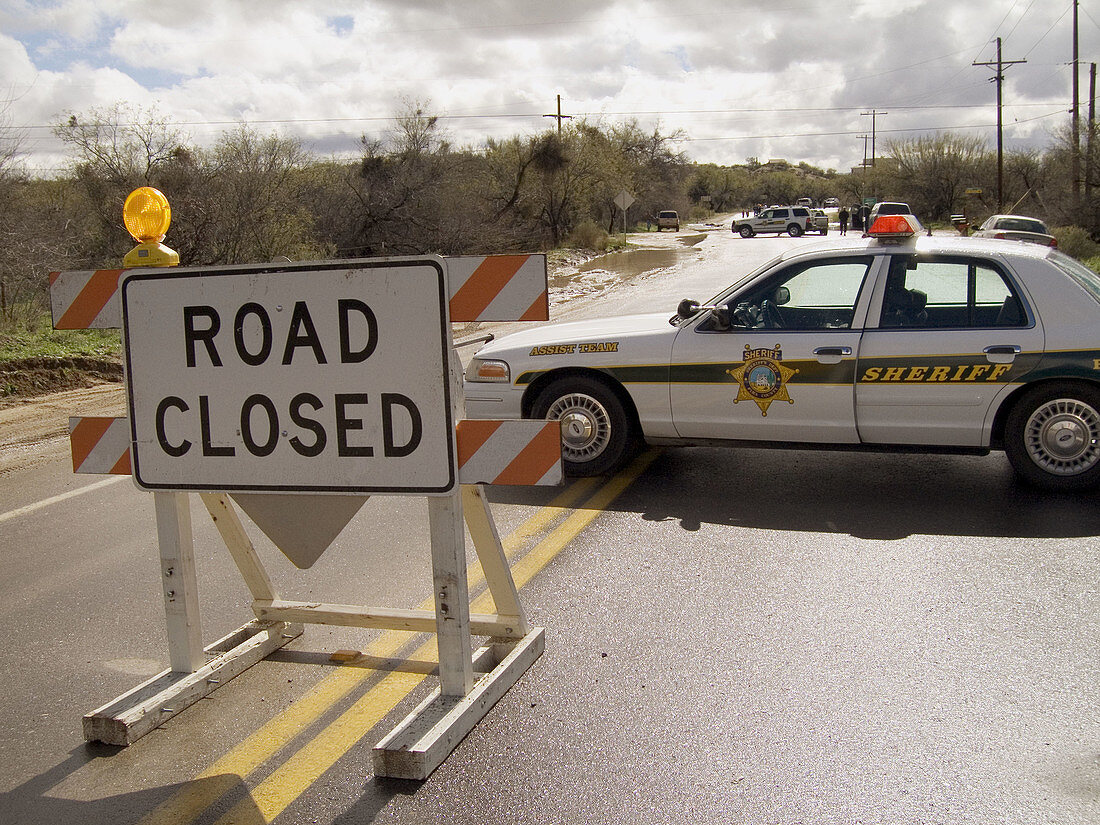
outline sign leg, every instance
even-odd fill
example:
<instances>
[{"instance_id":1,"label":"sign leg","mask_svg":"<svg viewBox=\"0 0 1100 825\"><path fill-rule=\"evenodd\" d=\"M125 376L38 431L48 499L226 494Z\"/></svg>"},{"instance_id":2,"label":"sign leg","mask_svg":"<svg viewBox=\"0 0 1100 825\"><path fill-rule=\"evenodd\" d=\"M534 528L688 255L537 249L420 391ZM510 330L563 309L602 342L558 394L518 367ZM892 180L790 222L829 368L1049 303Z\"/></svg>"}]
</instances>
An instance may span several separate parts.
<instances>
[{"instance_id":1,"label":"sign leg","mask_svg":"<svg viewBox=\"0 0 1100 825\"><path fill-rule=\"evenodd\" d=\"M441 690L444 696L462 697L470 692L474 683L472 661L468 584L466 577L465 538L460 494L456 491L452 495L428 498L432 554L433 577Z\"/></svg>"},{"instance_id":2,"label":"sign leg","mask_svg":"<svg viewBox=\"0 0 1100 825\"><path fill-rule=\"evenodd\" d=\"M155 493L154 497L161 565L161 579L164 597L171 671L189 673L197 671L207 663L202 643L189 495L184 493Z\"/></svg>"},{"instance_id":3,"label":"sign leg","mask_svg":"<svg viewBox=\"0 0 1100 825\"><path fill-rule=\"evenodd\" d=\"M524 611L490 510L481 485L462 485L461 490L464 516L498 614L514 619L519 635L526 635L529 629Z\"/></svg>"}]
</instances>

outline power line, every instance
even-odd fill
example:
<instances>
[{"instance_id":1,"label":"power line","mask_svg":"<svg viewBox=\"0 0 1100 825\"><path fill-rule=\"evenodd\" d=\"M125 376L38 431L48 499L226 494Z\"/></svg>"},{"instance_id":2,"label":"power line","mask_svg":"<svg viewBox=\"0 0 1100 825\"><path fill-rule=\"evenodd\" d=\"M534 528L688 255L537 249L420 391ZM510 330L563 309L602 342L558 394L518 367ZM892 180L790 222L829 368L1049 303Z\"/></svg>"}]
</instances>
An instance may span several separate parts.
<instances>
[{"instance_id":1,"label":"power line","mask_svg":"<svg viewBox=\"0 0 1100 825\"><path fill-rule=\"evenodd\" d=\"M578 112L574 115L562 115L563 118L606 117L708 115L840 113L857 111L862 107L850 106L831 107L789 107L662 110L611 110ZM272 118L171 121L174 126L219 126L347 123L391 122L393 116L347 116L343 117L309 118ZM445 114L433 115L439 120L473 120L554 118L558 115L544 115L528 112L487 114ZM896 111L925 111L975 108L973 104L938 104L930 105L891 106ZM1014 108L1026 108L1047 107L1060 104L1040 101L1010 104ZM30 130L53 130L57 124L34 124L18 127ZM135 123L118 123L119 128L134 127Z\"/></svg>"}]
</instances>

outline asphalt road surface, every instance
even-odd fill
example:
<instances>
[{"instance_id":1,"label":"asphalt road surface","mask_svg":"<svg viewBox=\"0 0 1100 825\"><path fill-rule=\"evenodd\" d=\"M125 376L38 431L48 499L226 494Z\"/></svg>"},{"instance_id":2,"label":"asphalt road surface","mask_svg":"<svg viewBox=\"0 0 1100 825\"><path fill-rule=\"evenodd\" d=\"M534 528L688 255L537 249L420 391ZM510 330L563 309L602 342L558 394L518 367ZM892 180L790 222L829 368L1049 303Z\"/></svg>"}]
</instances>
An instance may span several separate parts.
<instances>
[{"instance_id":1,"label":"asphalt road surface","mask_svg":"<svg viewBox=\"0 0 1100 825\"><path fill-rule=\"evenodd\" d=\"M0 618L10 634L1 650L0 823L630 823L975 823L1100 823L1100 515L1096 497L1040 493L1018 486L1003 458L708 449L649 450L620 475L549 488L490 488L492 508L531 621L546 630L546 651L425 783L372 777L370 750L433 687L434 644L417 634L316 627L126 749L83 743L80 717L166 667L167 651L151 497L124 480L72 475L60 424L40 423L27 409L0 412ZM280 591L299 599L414 607L431 595L424 499L373 498L312 569L298 572L261 536L252 536ZM673 306L682 296L703 299L801 238L734 238L727 229L705 236L688 228L659 240L665 248L614 266L602 261L555 287L553 318L574 318ZM213 640L250 619L248 593L200 506L194 512L204 639ZM47 400L38 419L61 418L119 403L110 391ZM470 575L475 606L486 599L476 568ZM342 665L330 657L337 650L359 650L361 657Z\"/></svg>"}]
</instances>

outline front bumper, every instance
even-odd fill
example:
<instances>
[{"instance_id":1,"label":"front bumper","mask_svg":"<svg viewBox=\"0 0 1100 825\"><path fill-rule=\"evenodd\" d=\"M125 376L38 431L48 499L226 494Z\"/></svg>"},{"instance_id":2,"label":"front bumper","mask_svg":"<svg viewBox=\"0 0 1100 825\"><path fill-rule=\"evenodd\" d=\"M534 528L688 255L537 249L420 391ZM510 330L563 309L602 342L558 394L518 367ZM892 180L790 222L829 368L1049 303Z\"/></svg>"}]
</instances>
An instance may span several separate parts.
<instances>
[{"instance_id":1,"label":"front bumper","mask_svg":"<svg viewBox=\"0 0 1100 825\"><path fill-rule=\"evenodd\" d=\"M464 417L472 419L522 419L522 405L523 391L505 383L498 384L483 382L471 382L463 381L463 388L466 412Z\"/></svg>"}]
</instances>

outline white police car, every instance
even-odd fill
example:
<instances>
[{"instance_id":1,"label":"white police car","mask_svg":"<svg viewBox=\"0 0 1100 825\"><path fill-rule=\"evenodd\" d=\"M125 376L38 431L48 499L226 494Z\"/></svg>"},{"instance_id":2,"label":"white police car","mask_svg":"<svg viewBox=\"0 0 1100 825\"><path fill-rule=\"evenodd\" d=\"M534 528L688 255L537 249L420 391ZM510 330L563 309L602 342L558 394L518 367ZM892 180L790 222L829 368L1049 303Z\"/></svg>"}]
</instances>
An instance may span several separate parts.
<instances>
[{"instance_id":1,"label":"white police car","mask_svg":"<svg viewBox=\"0 0 1100 825\"><path fill-rule=\"evenodd\" d=\"M503 337L481 348L467 367L464 386L468 418L560 418L566 471L577 476L612 472L643 442L672 445L730 444L942 451L981 453L1003 448L1020 477L1059 491L1085 489L1100 483L1100 276L1068 256L1039 245L969 238L925 237L911 214L881 217L865 239L819 244L786 253L702 305L684 300L673 317L664 313L549 325Z\"/></svg>"}]
</instances>

